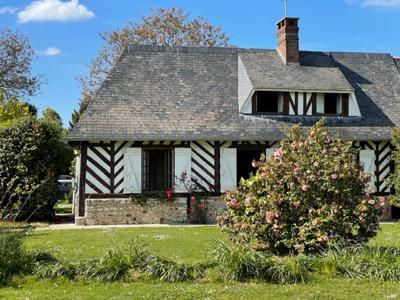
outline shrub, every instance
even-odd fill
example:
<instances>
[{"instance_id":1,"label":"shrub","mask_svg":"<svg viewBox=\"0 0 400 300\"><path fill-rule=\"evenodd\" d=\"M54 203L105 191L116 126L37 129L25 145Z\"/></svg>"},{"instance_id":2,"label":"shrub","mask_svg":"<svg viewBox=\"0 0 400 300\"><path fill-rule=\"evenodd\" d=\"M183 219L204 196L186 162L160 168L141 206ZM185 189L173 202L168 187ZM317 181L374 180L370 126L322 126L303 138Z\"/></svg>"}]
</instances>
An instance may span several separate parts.
<instances>
[{"instance_id":1,"label":"shrub","mask_svg":"<svg viewBox=\"0 0 400 300\"><path fill-rule=\"evenodd\" d=\"M273 157L266 160L262 158L260 162L253 162L258 168L255 174L250 179L241 181L237 189L227 192L224 197L228 210L218 218L218 223L236 243L250 244L260 250L267 250L277 254L296 253L315 253L327 248L331 241L340 241L346 244L365 241L376 235L379 226L378 219L381 212L384 199L376 200L366 190L368 176L362 173L361 166L353 162L356 152L351 143L331 138L322 130L323 119L310 129L306 138L297 126L291 128L288 132L288 139L281 142Z\"/></svg>"},{"instance_id":2,"label":"shrub","mask_svg":"<svg viewBox=\"0 0 400 300\"><path fill-rule=\"evenodd\" d=\"M29 218L44 219L52 217L54 213L53 208L56 201L57 180L57 174L61 169L62 162L65 158L66 148L62 140L62 128L56 126L52 123L37 120L33 118L28 118L12 126L0 130L0 219L14 219L25 220Z\"/></svg>"}]
</instances>

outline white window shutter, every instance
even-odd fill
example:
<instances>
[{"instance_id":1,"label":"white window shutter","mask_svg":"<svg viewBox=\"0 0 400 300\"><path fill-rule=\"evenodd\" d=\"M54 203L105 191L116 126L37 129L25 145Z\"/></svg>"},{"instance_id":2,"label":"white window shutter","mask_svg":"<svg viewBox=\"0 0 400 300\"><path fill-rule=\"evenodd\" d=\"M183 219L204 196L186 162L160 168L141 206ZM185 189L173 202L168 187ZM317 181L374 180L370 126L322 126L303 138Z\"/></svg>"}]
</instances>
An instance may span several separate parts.
<instances>
[{"instance_id":1,"label":"white window shutter","mask_svg":"<svg viewBox=\"0 0 400 300\"><path fill-rule=\"evenodd\" d=\"M375 151L373 150L360 150L359 155L360 153L360 163L361 163L363 167L364 173L369 174L371 177L370 184L370 189L372 192L376 192L376 188L375 184L376 180L375 171L376 171L375 160Z\"/></svg>"},{"instance_id":2,"label":"white window shutter","mask_svg":"<svg viewBox=\"0 0 400 300\"><path fill-rule=\"evenodd\" d=\"M338 114L341 114L343 111L343 95L338 95L337 98L336 109Z\"/></svg>"},{"instance_id":3,"label":"white window shutter","mask_svg":"<svg viewBox=\"0 0 400 300\"><path fill-rule=\"evenodd\" d=\"M237 148L221 148L220 178L221 188L222 193L227 190L235 188L237 185Z\"/></svg>"},{"instance_id":4,"label":"white window shutter","mask_svg":"<svg viewBox=\"0 0 400 300\"><path fill-rule=\"evenodd\" d=\"M138 146L133 148L126 148L124 155L124 193L140 193L142 184L142 150Z\"/></svg>"},{"instance_id":5,"label":"white window shutter","mask_svg":"<svg viewBox=\"0 0 400 300\"><path fill-rule=\"evenodd\" d=\"M181 178L183 173L186 173L186 179L185 183L187 184L191 184L191 148L175 148L174 153L175 151L175 191L178 192L188 192L187 187L184 183L179 180L179 178Z\"/></svg>"},{"instance_id":6,"label":"white window shutter","mask_svg":"<svg viewBox=\"0 0 400 300\"><path fill-rule=\"evenodd\" d=\"M325 111L325 107L324 109L325 104L324 99L324 94L317 94L317 101L316 105L317 105L316 109L317 113L319 113L323 114Z\"/></svg>"}]
</instances>

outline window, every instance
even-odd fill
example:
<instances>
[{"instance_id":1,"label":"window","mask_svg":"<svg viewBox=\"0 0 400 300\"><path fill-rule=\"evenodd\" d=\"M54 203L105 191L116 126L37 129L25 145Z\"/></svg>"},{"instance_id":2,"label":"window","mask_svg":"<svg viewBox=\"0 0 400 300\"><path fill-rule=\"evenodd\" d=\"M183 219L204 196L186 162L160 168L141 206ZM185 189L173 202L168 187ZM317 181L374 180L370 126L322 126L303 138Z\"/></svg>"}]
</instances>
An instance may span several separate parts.
<instances>
[{"instance_id":1,"label":"window","mask_svg":"<svg viewBox=\"0 0 400 300\"><path fill-rule=\"evenodd\" d=\"M327 93L326 95L325 93L324 104L324 114L338 114L338 96L337 94Z\"/></svg>"},{"instance_id":2,"label":"window","mask_svg":"<svg viewBox=\"0 0 400 300\"><path fill-rule=\"evenodd\" d=\"M172 188L172 173L173 175L172 166L172 149L143 149L143 187L144 191L164 191Z\"/></svg>"},{"instance_id":3,"label":"window","mask_svg":"<svg viewBox=\"0 0 400 300\"><path fill-rule=\"evenodd\" d=\"M270 114L276 114L281 113L283 112L282 101L279 92L263 91L257 91L254 93L253 100L253 113L263 114L261 113Z\"/></svg>"}]
</instances>

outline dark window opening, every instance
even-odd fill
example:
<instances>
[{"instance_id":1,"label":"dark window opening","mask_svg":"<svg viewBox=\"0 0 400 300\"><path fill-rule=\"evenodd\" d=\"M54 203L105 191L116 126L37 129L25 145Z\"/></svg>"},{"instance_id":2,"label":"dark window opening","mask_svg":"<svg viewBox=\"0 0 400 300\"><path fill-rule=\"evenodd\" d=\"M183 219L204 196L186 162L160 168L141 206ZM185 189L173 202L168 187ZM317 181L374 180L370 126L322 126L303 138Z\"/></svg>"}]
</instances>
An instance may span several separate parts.
<instances>
[{"instance_id":1,"label":"dark window opening","mask_svg":"<svg viewBox=\"0 0 400 300\"><path fill-rule=\"evenodd\" d=\"M324 114L338 114L337 109L338 94L334 94L328 93L329 94L325 94L324 103Z\"/></svg>"},{"instance_id":2,"label":"dark window opening","mask_svg":"<svg viewBox=\"0 0 400 300\"><path fill-rule=\"evenodd\" d=\"M400 219L400 208L395 206L391 206L391 218L395 220L396 220Z\"/></svg>"},{"instance_id":3,"label":"dark window opening","mask_svg":"<svg viewBox=\"0 0 400 300\"><path fill-rule=\"evenodd\" d=\"M263 152L264 151L259 149L253 150L244 150L238 149L237 152L237 179L239 184L241 178L247 179L250 178L250 173L255 173L256 169L252 165L252 161L254 160L259 161L260 157Z\"/></svg>"},{"instance_id":4,"label":"dark window opening","mask_svg":"<svg viewBox=\"0 0 400 300\"><path fill-rule=\"evenodd\" d=\"M279 104L279 93L277 92L263 91L256 91L253 98L254 104L253 112L256 113L274 113L272 114L280 113Z\"/></svg>"},{"instance_id":5,"label":"dark window opening","mask_svg":"<svg viewBox=\"0 0 400 300\"><path fill-rule=\"evenodd\" d=\"M155 149L147 149L143 151L143 187L144 191L164 191L172 188L172 149L161 149L163 150Z\"/></svg>"}]
</instances>

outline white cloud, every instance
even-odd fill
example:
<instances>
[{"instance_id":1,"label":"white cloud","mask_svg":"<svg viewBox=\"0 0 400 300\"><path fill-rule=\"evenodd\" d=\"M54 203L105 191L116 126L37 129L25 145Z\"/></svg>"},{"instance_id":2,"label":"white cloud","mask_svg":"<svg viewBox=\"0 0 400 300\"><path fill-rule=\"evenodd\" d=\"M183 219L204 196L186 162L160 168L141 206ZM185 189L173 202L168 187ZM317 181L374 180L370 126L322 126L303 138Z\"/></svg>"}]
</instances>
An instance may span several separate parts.
<instances>
[{"instance_id":1,"label":"white cloud","mask_svg":"<svg viewBox=\"0 0 400 300\"><path fill-rule=\"evenodd\" d=\"M59 22L78 21L88 19L94 17L94 13L85 6L79 3L79 0L72 0L65 2L58 0L36 0L22 10L18 12L18 21L21 23L25 23L33 21L55 21Z\"/></svg>"},{"instance_id":2,"label":"white cloud","mask_svg":"<svg viewBox=\"0 0 400 300\"><path fill-rule=\"evenodd\" d=\"M3 14L8 13L12 14L17 13L15 12L19 9L15 7L5 6L7 7L0 7L0 14Z\"/></svg>"},{"instance_id":3,"label":"white cloud","mask_svg":"<svg viewBox=\"0 0 400 300\"><path fill-rule=\"evenodd\" d=\"M391 7L400 7L400 0L363 0L363 6L374 6Z\"/></svg>"},{"instance_id":4,"label":"white cloud","mask_svg":"<svg viewBox=\"0 0 400 300\"><path fill-rule=\"evenodd\" d=\"M58 48L54 47L51 47L44 50L37 51L37 54L41 56L56 56L60 55L62 51Z\"/></svg>"}]
</instances>

